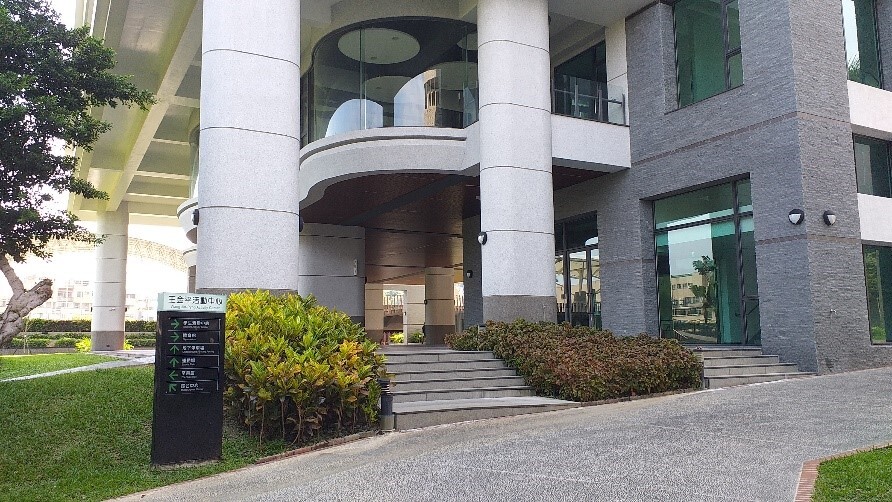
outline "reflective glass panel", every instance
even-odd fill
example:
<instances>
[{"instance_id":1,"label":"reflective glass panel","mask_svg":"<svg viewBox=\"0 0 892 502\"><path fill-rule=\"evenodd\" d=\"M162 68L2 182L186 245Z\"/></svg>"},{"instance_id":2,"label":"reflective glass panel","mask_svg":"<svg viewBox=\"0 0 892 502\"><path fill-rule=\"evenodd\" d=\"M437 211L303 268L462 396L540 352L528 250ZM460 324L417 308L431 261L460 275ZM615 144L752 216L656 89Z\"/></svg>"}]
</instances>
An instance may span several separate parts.
<instances>
[{"instance_id":1,"label":"reflective glass panel","mask_svg":"<svg viewBox=\"0 0 892 502\"><path fill-rule=\"evenodd\" d=\"M876 87L882 86L875 0L842 0L846 51L849 79L864 84Z\"/></svg>"},{"instance_id":2,"label":"reflective glass panel","mask_svg":"<svg viewBox=\"0 0 892 502\"><path fill-rule=\"evenodd\" d=\"M731 184L718 185L655 201L654 206L654 216L657 229L661 229L710 219L733 215L734 199Z\"/></svg>"},{"instance_id":3,"label":"reflective glass panel","mask_svg":"<svg viewBox=\"0 0 892 502\"><path fill-rule=\"evenodd\" d=\"M723 34L722 3L709 0L682 0L675 4L675 31L676 37L678 93L679 106L686 106L722 92L726 90L725 65L725 47Z\"/></svg>"},{"instance_id":4,"label":"reflective glass panel","mask_svg":"<svg viewBox=\"0 0 892 502\"><path fill-rule=\"evenodd\" d=\"M344 29L324 37L315 47L309 81L313 84L310 113L313 119L302 133L309 142L351 131L384 127L430 127L463 128L477 121L478 104L476 27L469 23L443 19L407 19L398 18L380 20Z\"/></svg>"},{"instance_id":5,"label":"reflective glass panel","mask_svg":"<svg viewBox=\"0 0 892 502\"><path fill-rule=\"evenodd\" d=\"M873 343L880 344L892 343L892 247L864 246L863 248L869 322L871 339Z\"/></svg>"},{"instance_id":6,"label":"reflective glass panel","mask_svg":"<svg viewBox=\"0 0 892 502\"><path fill-rule=\"evenodd\" d=\"M885 197L892 197L892 162L891 164L889 143L884 141L865 137L855 136L854 143L855 162L858 192L864 194Z\"/></svg>"}]
</instances>

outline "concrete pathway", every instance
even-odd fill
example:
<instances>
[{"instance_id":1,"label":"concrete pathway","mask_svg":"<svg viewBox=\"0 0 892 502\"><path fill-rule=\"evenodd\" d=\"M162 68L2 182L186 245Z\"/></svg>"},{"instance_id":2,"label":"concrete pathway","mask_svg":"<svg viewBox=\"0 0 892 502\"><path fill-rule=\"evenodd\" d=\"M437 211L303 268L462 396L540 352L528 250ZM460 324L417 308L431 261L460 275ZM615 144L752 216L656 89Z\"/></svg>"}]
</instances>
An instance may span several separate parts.
<instances>
[{"instance_id":1,"label":"concrete pathway","mask_svg":"<svg viewBox=\"0 0 892 502\"><path fill-rule=\"evenodd\" d=\"M104 369L154 364L154 350L149 351L141 350L139 351L99 352L94 352L94 354L117 357L121 360L110 361L89 365L49 372L0 380L0 382L27 380L71 373Z\"/></svg>"},{"instance_id":2,"label":"concrete pathway","mask_svg":"<svg viewBox=\"0 0 892 502\"><path fill-rule=\"evenodd\" d=\"M792 501L802 461L860 447L892 442L892 368L875 370L722 389L617 404L443 426L386 435L280 461L131 496L125 500L306 501L436 501L459 500L488 501L540 500L669 501Z\"/></svg>"}]
</instances>

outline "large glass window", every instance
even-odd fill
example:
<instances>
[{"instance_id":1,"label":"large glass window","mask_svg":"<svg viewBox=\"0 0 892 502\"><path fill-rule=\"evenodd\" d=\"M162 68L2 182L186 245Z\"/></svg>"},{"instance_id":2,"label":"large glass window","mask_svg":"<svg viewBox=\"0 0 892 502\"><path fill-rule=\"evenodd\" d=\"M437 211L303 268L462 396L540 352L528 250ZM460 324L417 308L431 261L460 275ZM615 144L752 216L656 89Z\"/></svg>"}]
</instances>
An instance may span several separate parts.
<instances>
[{"instance_id":1,"label":"large glass window","mask_svg":"<svg viewBox=\"0 0 892 502\"><path fill-rule=\"evenodd\" d=\"M302 135L309 142L346 132L373 128L422 126L427 127L463 128L477 121L478 104L476 27L471 23L442 19L397 19L378 20L346 28L323 38L314 49L312 66L307 77L309 116Z\"/></svg>"},{"instance_id":2,"label":"large glass window","mask_svg":"<svg viewBox=\"0 0 892 502\"><path fill-rule=\"evenodd\" d=\"M597 220L595 215L589 215L569 221L558 223L556 227L555 290L557 304L558 322L568 322L572 324L601 328L601 291Z\"/></svg>"},{"instance_id":3,"label":"large glass window","mask_svg":"<svg viewBox=\"0 0 892 502\"><path fill-rule=\"evenodd\" d=\"M660 322L661 336L689 343L747 344L758 345L761 341L750 181L745 180L700 190L656 201L654 205Z\"/></svg>"},{"instance_id":4,"label":"large glass window","mask_svg":"<svg viewBox=\"0 0 892 502\"><path fill-rule=\"evenodd\" d=\"M863 249L869 322L872 343L883 344L892 344L892 247L864 246Z\"/></svg>"},{"instance_id":5,"label":"large glass window","mask_svg":"<svg viewBox=\"0 0 892 502\"><path fill-rule=\"evenodd\" d=\"M859 136L854 136L854 150L858 193L883 197L892 197L892 163L890 157L890 144L881 140Z\"/></svg>"},{"instance_id":6,"label":"large glass window","mask_svg":"<svg viewBox=\"0 0 892 502\"><path fill-rule=\"evenodd\" d=\"M849 79L864 84L876 87L882 87L882 81L875 0L842 0L846 51Z\"/></svg>"},{"instance_id":7,"label":"large glass window","mask_svg":"<svg viewBox=\"0 0 892 502\"><path fill-rule=\"evenodd\" d=\"M623 89L607 84L606 43L601 42L554 68L554 96L553 110L554 114L625 125L625 98Z\"/></svg>"},{"instance_id":8,"label":"large glass window","mask_svg":"<svg viewBox=\"0 0 892 502\"><path fill-rule=\"evenodd\" d=\"M683 107L741 85L743 81L739 9L737 0L679 0L674 6L678 95L679 106Z\"/></svg>"}]
</instances>

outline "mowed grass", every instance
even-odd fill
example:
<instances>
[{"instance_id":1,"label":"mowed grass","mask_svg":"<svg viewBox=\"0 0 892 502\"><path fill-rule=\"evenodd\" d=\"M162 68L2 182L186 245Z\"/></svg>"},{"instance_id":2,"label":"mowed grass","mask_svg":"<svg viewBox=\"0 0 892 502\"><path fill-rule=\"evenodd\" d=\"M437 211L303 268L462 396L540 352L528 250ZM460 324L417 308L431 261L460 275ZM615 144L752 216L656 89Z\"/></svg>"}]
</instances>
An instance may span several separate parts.
<instances>
[{"instance_id":1,"label":"mowed grass","mask_svg":"<svg viewBox=\"0 0 892 502\"><path fill-rule=\"evenodd\" d=\"M0 380L43 373L89 365L115 360L115 358L101 355L76 353L62 353L58 354L20 355L0 356Z\"/></svg>"},{"instance_id":2,"label":"mowed grass","mask_svg":"<svg viewBox=\"0 0 892 502\"><path fill-rule=\"evenodd\" d=\"M265 442L263 446L235 425L227 423L224 430L223 460L218 463L172 470L153 469L150 464L153 371L151 367L133 367L75 373L30 380L0 383L0 414L3 418L3 427L0 431L0 501L100 500L233 469L252 463L258 458L285 450L281 442Z\"/></svg>"},{"instance_id":3,"label":"mowed grass","mask_svg":"<svg viewBox=\"0 0 892 502\"><path fill-rule=\"evenodd\" d=\"M892 447L855 454L847 457L824 462L820 466L815 489L814 500L818 502L841 501L851 502L860 501L892 501Z\"/></svg>"}]
</instances>

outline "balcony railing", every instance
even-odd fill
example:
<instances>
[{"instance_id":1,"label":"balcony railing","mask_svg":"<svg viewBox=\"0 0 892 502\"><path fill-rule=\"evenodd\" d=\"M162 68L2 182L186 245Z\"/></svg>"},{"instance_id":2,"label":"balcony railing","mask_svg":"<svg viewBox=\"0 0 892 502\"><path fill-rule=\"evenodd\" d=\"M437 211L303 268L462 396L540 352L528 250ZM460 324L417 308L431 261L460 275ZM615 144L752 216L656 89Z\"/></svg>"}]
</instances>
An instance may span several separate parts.
<instances>
[{"instance_id":1,"label":"balcony railing","mask_svg":"<svg viewBox=\"0 0 892 502\"><path fill-rule=\"evenodd\" d=\"M553 95L553 114L620 125L626 125L625 110L625 95L622 88L603 83L575 77L562 76L556 79Z\"/></svg>"}]
</instances>

